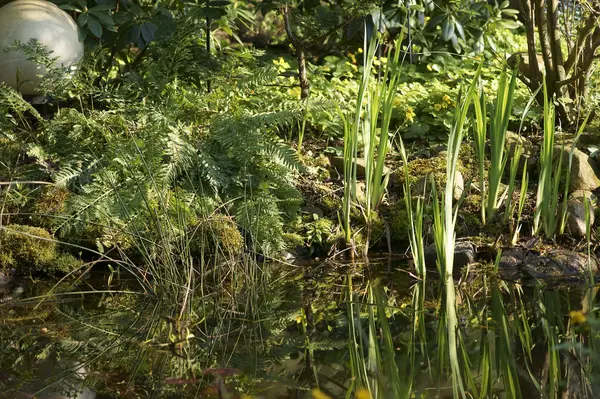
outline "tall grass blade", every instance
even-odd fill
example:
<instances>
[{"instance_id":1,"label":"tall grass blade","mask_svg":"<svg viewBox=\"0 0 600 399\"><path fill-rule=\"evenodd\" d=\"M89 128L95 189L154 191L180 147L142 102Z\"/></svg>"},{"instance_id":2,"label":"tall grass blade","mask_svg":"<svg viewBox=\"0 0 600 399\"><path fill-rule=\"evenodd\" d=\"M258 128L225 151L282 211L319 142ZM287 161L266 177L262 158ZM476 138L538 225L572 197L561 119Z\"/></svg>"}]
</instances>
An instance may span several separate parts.
<instances>
[{"instance_id":1,"label":"tall grass blade","mask_svg":"<svg viewBox=\"0 0 600 399\"><path fill-rule=\"evenodd\" d=\"M491 111L490 130L490 164L488 176L487 208L486 213L488 218L492 218L498 210L499 204L500 185L507 159L505 152L506 133L508 128L508 124L512 111L512 107L516 82L517 73L513 72L509 82L508 78L507 67L506 65L500 75L498 87L497 98Z\"/></svg>"},{"instance_id":2,"label":"tall grass blade","mask_svg":"<svg viewBox=\"0 0 600 399\"><path fill-rule=\"evenodd\" d=\"M487 132L486 134L486 103L484 89L480 89L480 94L478 99L473 101L475 113L474 134L473 143L478 165L480 191L481 195L481 213L482 223L486 224L486 205L485 207L486 195L485 154Z\"/></svg>"}]
</instances>

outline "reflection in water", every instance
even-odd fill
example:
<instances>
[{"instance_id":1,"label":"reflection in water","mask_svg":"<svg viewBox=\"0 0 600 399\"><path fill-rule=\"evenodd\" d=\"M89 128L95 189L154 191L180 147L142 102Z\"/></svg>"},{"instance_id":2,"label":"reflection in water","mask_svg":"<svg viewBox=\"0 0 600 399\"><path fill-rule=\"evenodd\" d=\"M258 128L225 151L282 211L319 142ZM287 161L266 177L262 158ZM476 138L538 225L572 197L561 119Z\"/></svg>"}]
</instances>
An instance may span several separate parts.
<instances>
[{"instance_id":1,"label":"reflection in water","mask_svg":"<svg viewBox=\"0 0 600 399\"><path fill-rule=\"evenodd\" d=\"M46 394L83 382L101 398L191 397L208 398L309 398L320 395L336 398L364 397L365 388L373 398L449 397L464 398L515 398L544 397L595 398L600 394L597 289L579 286L548 287L542 282L526 286L483 275L471 276L464 285L452 281L414 281L405 273L386 273L387 266L358 268L325 264L289 269L281 265L265 266L257 284L235 279L223 284L219 293L202 292L195 300L185 325L160 313L160 299L136 292L133 281L101 273L89 279L53 287L53 296L43 296L53 285L31 281L1 288L0 398L19 398L40 390Z\"/></svg>"}]
</instances>

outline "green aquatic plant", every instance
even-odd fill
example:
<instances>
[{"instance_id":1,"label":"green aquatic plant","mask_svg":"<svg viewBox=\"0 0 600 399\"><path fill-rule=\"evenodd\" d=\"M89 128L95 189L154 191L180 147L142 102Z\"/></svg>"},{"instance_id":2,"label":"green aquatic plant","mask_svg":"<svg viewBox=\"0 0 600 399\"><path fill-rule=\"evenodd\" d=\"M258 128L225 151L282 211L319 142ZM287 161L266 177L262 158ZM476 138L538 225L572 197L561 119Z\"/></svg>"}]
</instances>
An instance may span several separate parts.
<instances>
[{"instance_id":1,"label":"green aquatic plant","mask_svg":"<svg viewBox=\"0 0 600 399\"><path fill-rule=\"evenodd\" d=\"M479 99L474 101L475 117L475 123L474 146L479 168L479 177L482 196L482 206L485 202L485 211L482 207L482 218L484 223L495 215L501 203L500 186L507 160L507 155L505 151L506 134L510 117L512 113L512 106L514 97L517 73L512 73L510 78L505 65L500 75L496 99L491 109L489 138L490 152L490 162L487 175L488 181L487 187L485 183L485 170L486 122L486 109L484 91L480 89Z\"/></svg>"},{"instance_id":2,"label":"green aquatic plant","mask_svg":"<svg viewBox=\"0 0 600 399\"><path fill-rule=\"evenodd\" d=\"M559 197L559 189L562 166L562 156L559 157L557 166L554 167L555 116L554 105L548 100L546 90L546 84L544 80L544 120L543 122L544 134L542 146L540 153L540 172L538 182L538 186L534 216L533 233L538 234L541 228L547 238L552 238L557 229L559 220L557 213Z\"/></svg>"},{"instance_id":3,"label":"green aquatic plant","mask_svg":"<svg viewBox=\"0 0 600 399\"><path fill-rule=\"evenodd\" d=\"M513 72L509 82L508 78L507 67L506 65L500 75L498 86L497 98L491 110L492 115L490 122L490 166L488 176L487 209L486 213L488 218L493 218L499 207L500 186L507 159L505 152L506 133L508 128L509 119L512 113L512 104L513 104L517 73Z\"/></svg>"},{"instance_id":4,"label":"green aquatic plant","mask_svg":"<svg viewBox=\"0 0 600 399\"><path fill-rule=\"evenodd\" d=\"M565 179L563 193L562 203L560 215L560 222L559 233L563 234L566 226L567 214L567 207L568 195L570 187L571 170L572 168L573 156L580 138L587 124L589 118L591 114L589 114L582 122L572 143L569 151L568 162L565 174ZM561 150L561 159L564 152Z\"/></svg>"},{"instance_id":5,"label":"green aquatic plant","mask_svg":"<svg viewBox=\"0 0 600 399\"><path fill-rule=\"evenodd\" d=\"M522 226L521 223L522 214L527 197L529 180L529 175L526 166L523 167L519 197L517 208L517 216L515 222L513 226L513 235L511 241L512 245L516 245L518 240L520 231Z\"/></svg>"},{"instance_id":6,"label":"green aquatic plant","mask_svg":"<svg viewBox=\"0 0 600 399\"><path fill-rule=\"evenodd\" d=\"M422 278L426 278L426 271L424 249L424 232L423 225L424 207L427 190L427 183L424 184L422 196L421 193L417 193L416 203L413 210L413 203L409 172L408 161L403 141L399 136L400 152L403 161L404 179L404 201L408 218L409 229L408 234L411 251L417 277Z\"/></svg>"},{"instance_id":7,"label":"green aquatic plant","mask_svg":"<svg viewBox=\"0 0 600 399\"><path fill-rule=\"evenodd\" d=\"M511 219L514 212L513 195L515 187L517 173L523 151L523 146L519 143L515 144L515 145L512 157L510 164L509 175L509 185L506 194L506 204L504 216L504 223L508 224ZM527 166L526 161L522 167L526 169Z\"/></svg>"},{"instance_id":8,"label":"green aquatic plant","mask_svg":"<svg viewBox=\"0 0 600 399\"><path fill-rule=\"evenodd\" d=\"M486 176L485 171L486 138L487 140L486 127L487 123L486 118L486 102L484 90L480 88L480 93L477 99L474 100L474 108L475 116L474 123L473 144L478 166L479 184L479 188L481 195L481 202L480 204L482 221L485 225L486 219Z\"/></svg>"},{"instance_id":9,"label":"green aquatic plant","mask_svg":"<svg viewBox=\"0 0 600 399\"><path fill-rule=\"evenodd\" d=\"M359 85L355 108L350 119L342 115L342 120L344 128L344 188L343 221L346 243L351 244L350 211L352 203L356 201L356 164L358 160L359 141L362 141L365 167L365 196L364 213L367 224L366 241L364 253L368 251L372 220L380 205L383 200L389 179L389 175L384 173L386 158L391 148L389 130L394 108L394 101L401 71L401 40L396 40L388 55L383 74L372 85L372 72L377 48L382 45L374 35L369 43L365 37L364 45L367 50L364 55L362 75Z\"/></svg>"},{"instance_id":10,"label":"green aquatic plant","mask_svg":"<svg viewBox=\"0 0 600 399\"><path fill-rule=\"evenodd\" d=\"M458 203L456 209L453 204L454 189L460 148L462 143L465 123L467 118L469 109L473 100L478 77L481 71L481 64L471 83L463 97L459 96L453 122L448 139L446 165L446 183L444 192L440 200L438 199L437 192L434 187L434 235L436 246L438 260L439 270L442 275L452 275L453 271L454 250L456 235L455 228L458 211Z\"/></svg>"}]
</instances>

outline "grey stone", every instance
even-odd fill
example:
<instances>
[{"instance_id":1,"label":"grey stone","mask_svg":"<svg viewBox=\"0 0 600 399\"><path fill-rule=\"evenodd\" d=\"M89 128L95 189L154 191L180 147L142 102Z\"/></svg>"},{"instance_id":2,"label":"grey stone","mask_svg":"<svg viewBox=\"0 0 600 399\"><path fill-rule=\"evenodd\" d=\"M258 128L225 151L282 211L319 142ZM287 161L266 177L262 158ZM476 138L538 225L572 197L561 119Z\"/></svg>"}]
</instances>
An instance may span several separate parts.
<instances>
[{"instance_id":1,"label":"grey stone","mask_svg":"<svg viewBox=\"0 0 600 399\"><path fill-rule=\"evenodd\" d=\"M596 161L592 159L586 154L580 150L575 149L573 153L572 163L570 177L569 191L571 192L579 190L592 191L600 187L600 167ZM571 148L566 146L564 148L556 146L554 150L555 156L555 162L562 154L562 160L563 170L566 170L569 160L569 155Z\"/></svg>"},{"instance_id":2,"label":"grey stone","mask_svg":"<svg viewBox=\"0 0 600 399\"><path fill-rule=\"evenodd\" d=\"M456 242L455 246L453 266L454 266L454 270L459 270L463 267L475 261L476 255L476 247L470 242ZM437 268L436 264L437 260L437 253L435 244L431 244L424 249L425 261L426 267L431 268Z\"/></svg>"},{"instance_id":3,"label":"grey stone","mask_svg":"<svg viewBox=\"0 0 600 399\"><path fill-rule=\"evenodd\" d=\"M560 248L556 248L549 251L542 255L536 252L527 250L523 248L513 248L503 251L500 261L499 268L500 272L503 276L508 272L519 271L531 277L541 279L564 278L584 278L589 272L591 268L593 274L598 274L598 265L595 258L591 258L588 266L588 259L587 254L580 253Z\"/></svg>"},{"instance_id":4,"label":"grey stone","mask_svg":"<svg viewBox=\"0 0 600 399\"><path fill-rule=\"evenodd\" d=\"M586 223L586 212L584 203L583 203L578 200L567 200L567 218L566 223L567 231L574 237L585 237L587 228ZM594 225L595 217L593 208L590 204L589 220L590 218L590 227Z\"/></svg>"},{"instance_id":5,"label":"grey stone","mask_svg":"<svg viewBox=\"0 0 600 399\"><path fill-rule=\"evenodd\" d=\"M524 164L527 168L528 172L532 172L536 165L535 148L533 144L529 139L511 131L506 131L505 142L507 149L508 161L504 170L506 176L510 175L510 161L514 156L517 144L521 145L523 151L519 161L517 175L518 179L521 175Z\"/></svg>"},{"instance_id":6,"label":"grey stone","mask_svg":"<svg viewBox=\"0 0 600 399\"><path fill-rule=\"evenodd\" d=\"M584 198L587 198L591 203L596 201L597 200L597 196L592 192L587 190L576 190L569 194L569 199L574 200L578 200L582 203Z\"/></svg>"},{"instance_id":7,"label":"grey stone","mask_svg":"<svg viewBox=\"0 0 600 399\"><path fill-rule=\"evenodd\" d=\"M319 217L323 217L324 215L324 211L320 208L315 206L309 205L302 208L302 212L306 213L310 215L315 214Z\"/></svg>"}]
</instances>

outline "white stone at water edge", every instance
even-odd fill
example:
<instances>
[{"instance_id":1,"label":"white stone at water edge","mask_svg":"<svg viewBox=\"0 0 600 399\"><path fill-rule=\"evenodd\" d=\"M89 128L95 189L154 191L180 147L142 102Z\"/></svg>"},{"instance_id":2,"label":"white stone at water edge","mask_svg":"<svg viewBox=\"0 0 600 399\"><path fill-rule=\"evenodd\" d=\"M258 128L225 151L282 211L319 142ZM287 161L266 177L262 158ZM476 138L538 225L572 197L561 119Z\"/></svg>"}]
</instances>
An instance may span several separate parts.
<instances>
[{"instance_id":1,"label":"white stone at water edge","mask_svg":"<svg viewBox=\"0 0 600 399\"><path fill-rule=\"evenodd\" d=\"M23 52L13 50L6 52L6 49L15 44L16 40L26 45L31 39L36 39L51 51L50 58L57 58L56 64L60 67L70 67L80 60L84 53L83 43L79 40L78 27L72 18L57 6L45 0L16 0L0 8L0 81L27 95L39 94L40 75L45 73L44 68L29 60Z\"/></svg>"}]
</instances>

